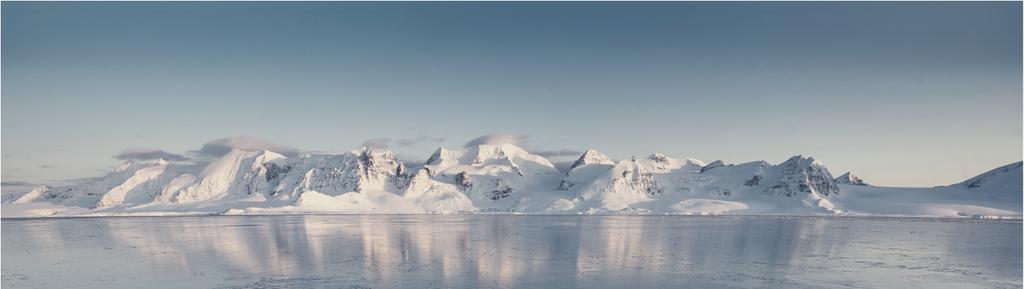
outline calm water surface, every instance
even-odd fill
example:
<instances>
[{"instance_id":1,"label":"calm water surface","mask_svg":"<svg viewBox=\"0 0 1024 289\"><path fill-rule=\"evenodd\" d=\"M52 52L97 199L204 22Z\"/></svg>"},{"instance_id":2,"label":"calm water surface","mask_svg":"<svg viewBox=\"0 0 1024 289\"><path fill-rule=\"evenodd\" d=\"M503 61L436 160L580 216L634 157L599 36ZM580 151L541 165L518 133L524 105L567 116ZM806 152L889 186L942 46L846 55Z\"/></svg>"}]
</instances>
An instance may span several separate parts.
<instances>
[{"instance_id":1,"label":"calm water surface","mask_svg":"<svg viewBox=\"0 0 1024 289\"><path fill-rule=\"evenodd\" d=\"M1022 277L1022 233L1020 221L740 217L597 216L313 216L105 218L2 220L2 282L4 288L583 288L1021 288Z\"/></svg>"}]
</instances>

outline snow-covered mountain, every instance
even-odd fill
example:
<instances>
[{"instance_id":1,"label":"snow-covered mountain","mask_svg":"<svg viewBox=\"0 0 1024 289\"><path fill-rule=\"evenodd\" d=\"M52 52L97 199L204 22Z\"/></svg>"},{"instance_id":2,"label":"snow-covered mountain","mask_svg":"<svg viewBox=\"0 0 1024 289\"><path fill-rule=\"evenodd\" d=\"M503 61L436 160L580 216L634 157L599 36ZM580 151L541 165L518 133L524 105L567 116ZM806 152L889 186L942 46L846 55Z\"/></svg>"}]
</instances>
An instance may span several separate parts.
<instances>
[{"instance_id":1,"label":"snow-covered mountain","mask_svg":"<svg viewBox=\"0 0 1024 289\"><path fill-rule=\"evenodd\" d=\"M716 161L708 163L693 158L675 158L659 154L616 161L595 150L587 150L568 168L560 171L550 160L511 144L485 144L457 150L440 147L424 163L405 163L389 151L364 147L341 154L307 154L290 157L270 151L234 149L215 159L185 163L158 160L125 162L103 177L83 180L71 185L36 187L8 199L3 208L4 217L91 215L358 213L398 213L433 214L506 212L529 213L566 213L769 214L964 216L1021 217L1021 162L1004 166L952 186L929 188L894 188L869 186L849 172L835 179L821 161L798 155L776 165L763 161L733 164Z\"/></svg>"},{"instance_id":2,"label":"snow-covered mountain","mask_svg":"<svg viewBox=\"0 0 1024 289\"><path fill-rule=\"evenodd\" d=\"M852 185L858 185L867 186L868 184L858 177L859 176L854 175L850 172L846 172L835 179L837 184Z\"/></svg>"},{"instance_id":3,"label":"snow-covered mountain","mask_svg":"<svg viewBox=\"0 0 1024 289\"><path fill-rule=\"evenodd\" d=\"M1016 198L1019 201L1022 195L1015 193L1020 191L1023 182L1021 176L1022 162L1017 162L994 169L955 185L961 187L971 190L982 192L994 193L1001 196Z\"/></svg>"}]
</instances>

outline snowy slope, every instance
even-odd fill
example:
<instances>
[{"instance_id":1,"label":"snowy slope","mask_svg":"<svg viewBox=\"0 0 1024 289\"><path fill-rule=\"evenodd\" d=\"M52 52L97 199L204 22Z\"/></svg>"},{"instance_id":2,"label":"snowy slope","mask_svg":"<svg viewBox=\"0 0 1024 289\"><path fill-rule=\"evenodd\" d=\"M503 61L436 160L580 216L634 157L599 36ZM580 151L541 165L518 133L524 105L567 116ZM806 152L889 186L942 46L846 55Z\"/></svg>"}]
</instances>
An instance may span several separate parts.
<instances>
[{"instance_id":1,"label":"snowy slope","mask_svg":"<svg viewBox=\"0 0 1024 289\"><path fill-rule=\"evenodd\" d=\"M857 176L849 172L839 176L835 179L837 184L844 185L860 185L864 186L869 185Z\"/></svg>"},{"instance_id":2,"label":"snowy slope","mask_svg":"<svg viewBox=\"0 0 1024 289\"><path fill-rule=\"evenodd\" d=\"M991 199L1020 204L1022 197L1021 191L1022 183L1022 162L1016 162L989 171L958 184L951 186L958 188L964 188L972 192L976 195L982 195Z\"/></svg>"},{"instance_id":3,"label":"snowy slope","mask_svg":"<svg viewBox=\"0 0 1024 289\"><path fill-rule=\"evenodd\" d=\"M1007 165L954 185L931 188L899 188L868 186L850 173L834 178L822 162L809 157L795 156L777 165L762 161L734 164L717 161L709 163L690 158L674 158L661 154L616 161L595 150L587 150L567 169L561 172L548 159L511 144L486 144L460 149L440 148L423 163L404 163L390 151L365 147L340 154L308 154L289 157L271 151L234 149L216 158L188 163L169 163L162 160L126 162L102 177L83 180L71 185L31 188L7 198L2 208L4 217L94 215L227 214L349 214L384 213L435 214L507 212L525 213L614 214L658 213L677 214L749 214L878 215L964 217L994 216L1019 218L1021 214L1021 162Z\"/></svg>"},{"instance_id":4,"label":"snowy slope","mask_svg":"<svg viewBox=\"0 0 1024 289\"><path fill-rule=\"evenodd\" d=\"M435 152L424 166L433 176L432 183L443 186L449 184L470 200L475 208L462 208L466 211L543 211L544 207L558 197L555 193L561 174L550 161L541 156L532 154L514 145L508 144L482 145L466 149L458 154L442 148Z\"/></svg>"},{"instance_id":5,"label":"snowy slope","mask_svg":"<svg viewBox=\"0 0 1024 289\"><path fill-rule=\"evenodd\" d=\"M167 170L168 164L162 160L153 161L127 161L116 167L113 171L102 177L84 180L74 185L54 187L38 187L14 200L12 203L47 202L73 207L79 207L99 209L122 205L127 200L132 200L145 202L153 196L144 196L155 193L155 189L163 187L163 181L169 177L173 172Z\"/></svg>"},{"instance_id":6,"label":"snowy slope","mask_svg":"<svg viewBox=\"0 0 1024 289\"><path fill-rule=\"evenodd\" d=\"M750 214L790 213L830 214L842 211L829 201L838 189L825 168L811 158L794 157L779 165L774 165L761 161L729 166L717 161L702 167L703 162L691 159L672 159L656 154L644 159L635 159L620 161L614 165L600 164L582 166L569 172L563 183L581 184L566 189L575 195L576 210L599 213L620 211L635 212L694 214L720 214L727 213Z\"/></svg>"},{"instance_id":7,"label":"snowy slope","mask_svg":"<svg viewBox=\"0 0 1024 289\"><path fill-rule=\"evenodd\" d=\"M987 172L957 184L931 188L913 188L879 187L845 184L840 186L843 193L839 200L850 209L848 213L858 215L930 216L951 216L974 217L999 216L1020 216L1022 203L1022 162L1016 162Z\"/></svg>"}]
</instances>

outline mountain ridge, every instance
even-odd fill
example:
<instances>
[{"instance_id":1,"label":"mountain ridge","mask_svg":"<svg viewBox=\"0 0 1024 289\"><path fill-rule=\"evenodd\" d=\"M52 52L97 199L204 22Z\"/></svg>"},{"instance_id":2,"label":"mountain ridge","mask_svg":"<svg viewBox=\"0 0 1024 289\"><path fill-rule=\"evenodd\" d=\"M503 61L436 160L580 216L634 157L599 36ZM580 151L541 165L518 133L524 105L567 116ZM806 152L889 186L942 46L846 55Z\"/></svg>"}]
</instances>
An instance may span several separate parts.
<instances>
[{"instance_id":1,"label":"mountain ridge","mask_svg":"<svg viewBox=\"0 0 1024 289\"><path fill-rule=\"evenodd\" d=\"M921 212L940 212L933 216L956 217L1020 217L1020 162L998 168L960 183L931 190L865 186L860 179L847 173L835 179L821 161L798 155L774 165L763 160L732 165L719 161L708 163L693 158L675 158L656 153L645 158L614 161L596 150L588 149L567 169L559 170L546 158L511 144L483 144L456 150L440 147L423 163L402 162L389 150L364 147L340 154L307 153L291 157L267 150L232 149L223 155L200 164L180 164L163 160L127 161L109 174L70 185L36 187L6 201L4 217L43 216L160 214L412 213L417 214L493 213L498 212L580 214L686 214L909 215L932 216ZM903 200L913 194L918 200Z\"/></svg>"}]
</instances>

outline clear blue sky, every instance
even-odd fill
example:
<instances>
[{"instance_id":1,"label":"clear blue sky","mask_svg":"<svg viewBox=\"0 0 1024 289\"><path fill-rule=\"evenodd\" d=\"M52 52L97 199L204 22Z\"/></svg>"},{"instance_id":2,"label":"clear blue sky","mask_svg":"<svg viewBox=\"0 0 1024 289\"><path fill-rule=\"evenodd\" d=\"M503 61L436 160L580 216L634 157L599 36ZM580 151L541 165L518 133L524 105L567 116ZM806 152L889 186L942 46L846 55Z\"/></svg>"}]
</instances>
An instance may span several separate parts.
<instances>
[{"instance_id":1,"label":"clear blue sky","mask_svg":"<svg viewBox=\"0 0 1024 289\"><path fill-rule=\"evenodd\" d=\"M2 7L2 180L40 182L96 175L119 161L112 157L126 149L153 148L183 155L216 138L238 135L256 136L304 150L347 151L372 138L390 138L394 151L423 159L439 145L458 147L481 134L508 133L529 135L524 146L536 150L579 150L595 148L617 158L661 152L671 156L740 162L764 159L776 163L799 153L824 161L836 176L848 169L877 185L929 186L954 183L994 167L1022 159L1021 2L978 3L535 3L253 3L3 2ZM421 140L395 145L397 139Z\"/></svg>"}]
</instances>

